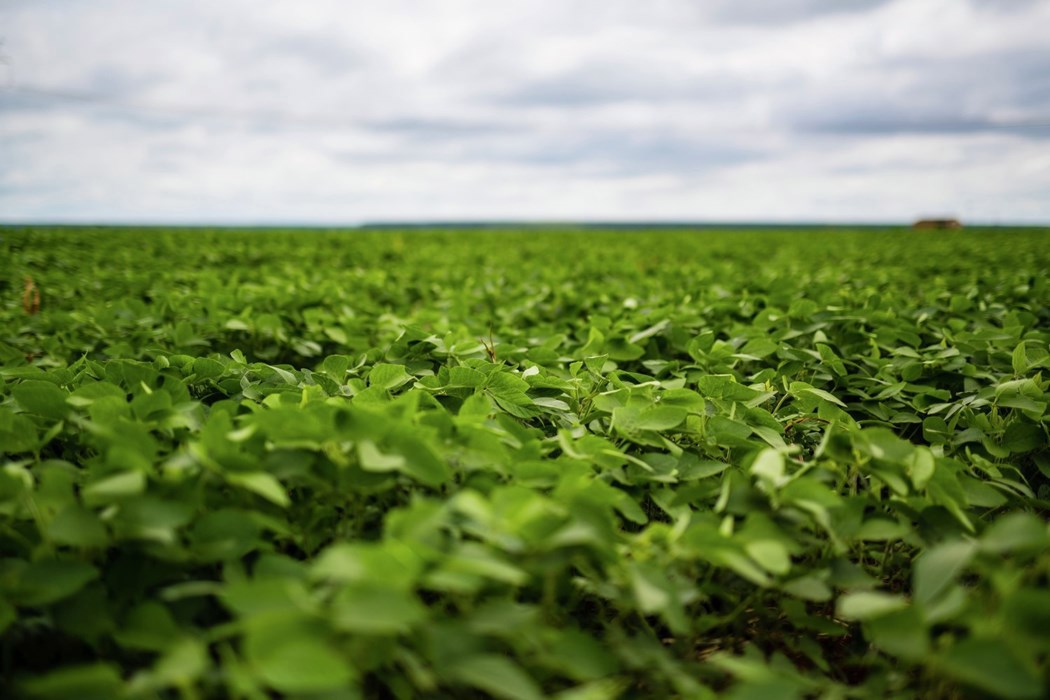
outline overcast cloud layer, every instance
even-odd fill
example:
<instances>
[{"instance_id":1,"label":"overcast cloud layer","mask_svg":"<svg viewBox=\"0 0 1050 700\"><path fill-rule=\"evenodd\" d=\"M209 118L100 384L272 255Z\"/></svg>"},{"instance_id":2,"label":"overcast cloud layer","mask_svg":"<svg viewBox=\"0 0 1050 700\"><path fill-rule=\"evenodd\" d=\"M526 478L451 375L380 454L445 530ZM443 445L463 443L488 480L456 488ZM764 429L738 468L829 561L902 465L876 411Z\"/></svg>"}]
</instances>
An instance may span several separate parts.
<instances>
[{"instance_id":1,"label":"overcast cloud layer","mask_svg":"<svg viewBox=\"0 0 1050 700\"><path fill-rule=\"evenodd\" d=\"M567 220L907 221L920 216L949 215L985 222L1050 222L1050 0L650 0L500 0L384 0L377 2L117 1L5 0L0 9L0 173L0 220L273 223L352 223L371 220L500 219Z\"/></svg>"}]
</instances>

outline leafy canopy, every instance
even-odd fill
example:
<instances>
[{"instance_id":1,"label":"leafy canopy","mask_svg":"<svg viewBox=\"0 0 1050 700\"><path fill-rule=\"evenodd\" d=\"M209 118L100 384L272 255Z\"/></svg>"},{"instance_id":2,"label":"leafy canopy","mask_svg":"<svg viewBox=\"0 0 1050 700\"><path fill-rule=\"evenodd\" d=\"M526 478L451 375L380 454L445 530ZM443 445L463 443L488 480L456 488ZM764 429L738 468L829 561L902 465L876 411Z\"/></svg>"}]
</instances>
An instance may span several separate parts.
<instances>
[{"instance_id":1,"label":"leafy canopy","mask_svg":"<svg viewBox=\"0 0 1050 700\"><path fill-rule=\"evenodd\" d=\"M488 697L502 698L735 697L1045 697L1050 649L1048 370L1050 363L1050 252L1045 232L969 231L949 236L906 232L468 231L354 232L4 229L0 242L0 696L39 698ZM40 313L27 314L20 296L27 275L41 292Z\"/></svg>"}]
</instances>

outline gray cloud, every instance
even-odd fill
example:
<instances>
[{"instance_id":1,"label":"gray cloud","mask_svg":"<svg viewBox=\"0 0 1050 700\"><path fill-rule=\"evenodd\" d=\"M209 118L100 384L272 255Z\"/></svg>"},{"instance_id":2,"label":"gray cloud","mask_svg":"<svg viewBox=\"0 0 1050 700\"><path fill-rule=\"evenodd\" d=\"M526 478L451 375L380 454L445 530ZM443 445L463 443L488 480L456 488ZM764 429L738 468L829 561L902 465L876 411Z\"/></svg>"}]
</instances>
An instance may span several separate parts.
<instances>
[{"instance_id":1,"label":"gray cloud","mask_svg":"<svg viewBox=\"0 0 1050 700\"><path fill-rule=\"evenodd\" d=\"M862 89L817 90L796 96L787 105L791 125L804 131L824 131L856 135L901 133L955 135L978 133L1000 133L1022 138L1043 139L1050 137L1050 50L1012 50L1008 49L980 55L946 59L941 57L897 58L867 65L857 76Z\"/></svg>"},{"instance_id":2,"label":"gray cloud","mask_svg":"<svg viewBox=\"0 0 1050 700\"><path fill-rule=\"evenodd\" d=\"M654 104L712 99L723 99L737 95L747 88L725 74L691 74L676 67L626 63L598 63L576 67L547 77L526 81L490 95L495 102L516 106L588 107L598 105L635 102Z\"/></svg>"},{"instance_id":3,"label":"gray cloud","mask_svg":"<svg viewBox=\"0 0 1050 700\"><path fill-rule=\"evenodd\" d=\"M863 115L852 119L840 117L834 121L805 125L808 130L818 133L833 133L843 135L875 135L908 134L953 136L982 133L1001 133L1023 138L1050 139L1050 119L1043 121L995 121L988 119L962 119L949 115L940 117L908 116Z\"/></svg>"},{"instance_id":4,"label":"gray cloud","mask_svg":"<svg viewBox=\"0 0 1050 700\"><path fill-rule=\"evenodd\" d=\"M1050 162L1043 153L1050 134L1050 52L1044 47L1050 4L985 0L786 0L770 2L660 0L643 6L627 0L583 0L573 3L390 0L353 3L319 0L301 6L196 0L143 4L117 0L77 3L15 1L0 7L0 22L17 89L0 89L0 210L7 219L43 218L346 222L374 218L485 218L906 219L930 209L983 219L1050 220Z\"/></svg>"},{"instance_id":5,"label":"gray cloud","mask_svg":"<svg viewBox=\"0 0 1050 700\"><path fill-rule=\"evenodd\" d=\"M717 0L703 5L714 19L722 21L769 25L812 20L826 15L856 13L861 13L886 4L892 0L778 0L774 2L759 0Z\"/></svg>"}]
</instances>

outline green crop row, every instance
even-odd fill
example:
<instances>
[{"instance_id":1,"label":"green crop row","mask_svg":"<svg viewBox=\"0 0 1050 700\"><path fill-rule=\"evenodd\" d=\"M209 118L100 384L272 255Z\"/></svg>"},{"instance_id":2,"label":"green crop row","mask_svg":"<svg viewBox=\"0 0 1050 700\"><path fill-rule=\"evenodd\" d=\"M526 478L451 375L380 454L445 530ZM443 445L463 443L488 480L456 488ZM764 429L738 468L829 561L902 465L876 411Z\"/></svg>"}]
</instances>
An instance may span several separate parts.
<instances>
[{"instance_id":1,"label":"green crop row","mask_svg":"<svg viewBox=\"0 0 1050 700\"><path fill-rule=\"evenodd\" d=\"M0 239L0 696L35 698L473 698L592 700L650 698L1044 697L1050 688L1050 381L1050 240L1046 232L742 231L235 231L6 228Z\"/></svg>"}]
</instances>

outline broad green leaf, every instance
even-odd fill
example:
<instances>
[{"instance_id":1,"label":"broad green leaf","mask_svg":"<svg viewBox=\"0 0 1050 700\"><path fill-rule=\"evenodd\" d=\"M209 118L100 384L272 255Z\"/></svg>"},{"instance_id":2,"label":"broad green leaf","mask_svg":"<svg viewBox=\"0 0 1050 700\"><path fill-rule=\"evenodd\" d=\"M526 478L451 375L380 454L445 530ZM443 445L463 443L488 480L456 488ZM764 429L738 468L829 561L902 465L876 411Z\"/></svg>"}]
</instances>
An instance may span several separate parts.
<instances>
[{"instance_id":1,"label":"broad green leaf","mask_svg":"<svg viewBox=\"0 0 1050 700\"><path fill-rule=\"evenodd\" d=\"M117 642L124 647L154 651L163 651L180 633L180 629L167 607L156 601L144 601L131 610L124 619L114 636Z\"/></svg>"},{"instance_id":2,"label":"broad green leaf","mask_svg":"<svg viewBox=\"0 0 1050 700\"><path fill-rule=\"evenodd\" d=\"M37 449L39 440L38 433L33 421L27 416L0 410L0 454L16 455L20 453L30 452Z\"/></svg>"},{"instance_id":3,"label":"broad green leaf","mask_svg":"<svg viewBox=\"0 0 1050 700\"><path fill-rule=\"evenodd\" d=\"M908 530L907 526L897 521L889 520L882 518L873 518L865 521L857 532L855 536L857 540L878 541L890 541L899 539L907 534Z\"/></svg>"},{"instance_id":4,"label":"broad green leaf","mask_svg":"<svg viewBox=\"0 0 1050 700\"><path fill-rule=\"evenodd\" d=\"M56 543L81 547L102 547L107 544L108 538L106 531L101 521L93 511L71 504L62 510L49 524L46 530L48 537Z\"/></svg>"},{"instance_id":5,"label":"broad green leaf","mask_svg":"<svg viewBox=\"0 0 1050 700\"><path fill-rule=\"evenodd\" d=\"M205 645L191 638L183 638L170 645L155 665L153 671L156 682L165 686L185 687L198 679L206 670L209 664Z\"/></svg>"},{"instance_id":6,"label":"broad green leaf","mask_svg":"<svg viewBox=\"0 0 1050 700\"><path fill-rule=\"evenodd\" d=\"M486 381L486 375L478 370L468 367L457 366L449 369L449 387L466 387L473 388L483 386Z\"/></svg>"},{"instance_id":7,"label":"broad green leaf","mask_svg":"<svg viewBox=\"0 0 1050 700\"><path fill-rule=\"evenodd\" d=\"M636 425L637 429L661 431L668 430L676 427L689 415L685 409L673 406L654 406L644 410L639 414Z\"/></svg>"},{"instance_id":8,"label":"broad green leaf","mask_svg":"<svg viewBox=\"0 0 1050 700\"><path fill-rule=\"evenodd\" d=\"M947 674L962 682L999 697L1022 700L1044 697L1045 685L1033 667L1018 657L1004 641L972 638L963 640L951 647L943 658L942 667Z\"/></svg>"},{"instance_id":9,"label":"broad green leaf","mask_svg":"<svg viewBox=\"0 0 1050 700\"><path fill-rule=\"evenodd\" d=\"M398 454L384 454L371 440L362 440L357 443L358 458L362 469L367 471L380 472L394 471L405 468L406 464L404 457Z\"/></svg>"},{"instance_id":10,"label":"broad green leaf","mask_svg":"<svg viewBox=\"0 0 1050 700\"><path fill-rule=\"evenodd\" d=\"M914 563L913 592L916 603L920 605L932 604L935 600L962 572L974 555L976 547L972 542L956 541L941 544L921 554Z\"/></svg>"},{"instance_id":11,"label":"broad green leaf","mask_svg":"<svg viewBox=\"0 0 1050 700\"><path fill-rule=\"evenodd\" d=\"M283 508L289 506L291 502L281 482L271 474L264 472L228 472L225 476L228 482L252 492Z\"/></svg>"},{"instance_id":12,"label":"broad green leaf","mask_svg":"<svg viewBox=\"0 0 1050 700\"><path fill-rule=\"evenodd\" d=\"M300 634L291 636L267 635L264 639L252 641L249 646L249 659L256 673L268 686L282 693L318 693L345 688L355 676L345 657L330 644L313 636Z\"/></svg>"},{"instance_id":13,"label":"broad green leaf","mask_svg":"<svg viewBox=\"0 0 1050 700\"><path fill-rule=\"evenodd\" d=\"M801 599L817 602L823 602L831 599L832 592L829 586L822 580L815 576L803 576L787 582L782 585L782 589L789 594Z\"/></svg>"},{"instance_id":14,"label":"broad green leaf","mask_svg":"<svg viewBox=\"0 0 1050 700\"><path fill-rule=\"evenodd\" d=\"M1011 357L1013 370L1015 375L1023 375L1027 372L1028 366L1028 361L1024 341L1021 341L1014 349Z\"/></svg>"},{"instance_id":15,"label":"broad green leaf","mask_svg":"<svg viewBox=\"0 0 1050 700\"><path fill-rule=\"evenodd\" d=\"M234 581L226 584L222 590L221 599L226 607L243 617L247 617L275 612L306 611L311 602L301 581L280 576L276 577L259 577Z\"/></svg>"},{"instance_id":16,"label":"broad green leaf","mask_svg":"<svg viewBox=\"0 0 1050 700\"><path fill-rule=\"evenodd\" d=\"M909 474L915 488L920 490L925 488L933 475L935 467L935 463L933 455L929 449L918 448L911 455L907 462Z\"/></svg>"},{"instance_id":17,"label":"broad green leaf","mask_svg":"<svg viewBox=\"0 0 1050 700\"><path fill-rule=\"evenodd\" d=\"M791 567L791 561L789 553L786 547L778 541L766 539L753 541L746 544L745 549L749 555L760 565L769 572L780 575L788 573Z\"/></svg>"},{"instance_id":18,"label":"broad green leaf","mask_svg":"<svg viewBox=\"0 0 1050 700\"><path fill-rule=\"evenodd\" d=\"M844 619L862 621L875 619L885 615L905 609L908 604L906 600L900 596L876 591L859 591L845 594L839 598L836 608L838 616Z\"/></svg>"},{"instance_id":19,"label":"broad green leaf","mask_svg":"<svg viewBox=\"0 0 1050 700\"><path fill-rule=\"evenodd\" d=\"M387 390L394 390L404 385L413 380L413 377L407 373L403 365L398 365L379 363L372 367L368 376L368 385Z\"/></svg>"},{"instance_id":20,"label":"broad green leaf","mask_svg":"<svg viewBox=\"0 0 1050 700\"><path fill-rule=\"evenodd\" d=\"M29 412L55 419L63 418L69 411L69 406L66 402L67 393L53 383L40 380L28 380L15 385L11 391L15 399Z\"/></svg>"},{"instance_id":21,"label":"broad green leaf","mask_svg":"<svg viewBox=\"0 0 1050 700\"><path fill-rule=\"evenodd\" d=\"M338 629L361 634L400 634L409 632L411 628L424 620L426 616L426 609L411 593L383 586L379 583L366 584L348 584L337 593L333 601L330 619L332 625Z\"/></svg>"},{"instance_id":22,"label":"broad green leaf","mask_svg":"<svg viewBox=\"0 0 1050 700\"><path fill-rule=\"evenodd\" d=\"M399 590L409 590L424 568L424 561L410 545L398 540L381 543L354 543L338 542L327 547L317 556L311 568L311 576L346 583L372 583Z\"/></svg>"},{"instance_id":23,"label":"broad green leaf","mask_svg":"<svg viewBox=\"0 0 1050 700\"><path fill-rule=\"evenodd\" d=\"M215 360L208 358L198 358L194 360L192 367L194 373L200 379L212 379L221 376L225 370L225 366L221 363Z\"/></svg>"},{"instance_id":24,"label":"broad green leaf","mask_svg":"<svg viewBox=\"0 0 1050 700\"><path fill-rule=\"evenodd\" d=\"M479 654L457 661L448 671L450 676L460 682L483 691L502 700L538 700L544 696L540 688L533 679L516 664L507 658L493 654Z\"/></svg>"},{"instance_id":25,"label":"broad green leaf","mask_svg":"<svg viewBox=\"0 0 1050 700\"><path fill-rule=\"evenodd\" d=\"M599 680L588 682L562 691L552 696L556 700L616 700L624 695L628 682L621 678L606 678Z\"/></svg>"},{"instance_id":26,"label":"broad green leaf","mask_svg":"<svg viewBox=\"0 0 1050 700\"><path fill-rule=\"evenodd\" d=\"M1042 639L1042 648L1047 648L1046 632L1050 627L1050 591L1044 589L1028 588L1022 588L1011 593L1004 604L1003 616L1009 623L1014 630L1025 633L1032 639Z\"/></svg>"},{"instance_id":27,"label":"broad green leaf","mask_svg":"<svg viewBox=\"0 0 1050 700\"><path fill-rule=\"evenodd\" d=\"M98 578L99 572L94 566L84 562L73 560L46 559L30 563L20 574L15 600L21 606L41 606L55 603L76 593L91 581Z\"/></svg>"},{"instance_id":28,"label":"broad green leaf","mask_svg":"<svg viewBox=\"0 0 1050 700\"><path fill-rule=\"evenodd\" d=\"M194 554L203 561L220 561L240 558L259 545L258 539L261 527L253 517L252 512L231 508L225 508L209 512L194 520L191 536L194 548Z\"/></svg>"},{"instance_id":29,"label":"broad green leaf","mask_svg":"<svg viewBox=\"0 0 1050 700\"><path fill-rule=\"evenodd\" d=\"M549 649L552 661L566 676L579 681L590 681L608 677L618 669L618 663L615 657L605 644L584 632L569 628L561 631Z\"/></svg>"},{"instance_id":30,"label":"broad green leaf","mask_svg":"<svg viewBox=\"0 0 1050 700\"><path fill-rule=\"evenodd\" d=\"M121 696L122 680L118 668L109 662L82 665L66 666L51 671L43 675L23 680L22 687L29 697L44 700L110 700Z\"/></svg>"},{"instance_id":31,"label":"broad green leaf","mask_svg":"<svg viewBox=\"0 0 1050 700\"><path fill-rule=\"evenodd\" d=\"M117 474L88 484L82 491L83 498L86 504L106 504L134 497L143 493L146 488L147 479L144 473L137 471L130 471Z\"/></svg>"},{"instance_id":32,"label":"broad green leaf","mask_svg":"<svg viewBox=\"0 0 1050 700\"><path fill-rule=\"evenodd\" d=\"M929 633L922 618L914 608L906 608L872 618L865 623L866 636L882 651L915 663L921 663L929 650Z\"/></svg>"},{"instance_id":33,"label":"broad green leaf","mask_svg":"<svg viewBox=\"0 0 1050 700\"><path fill-rule=\"evenodd\" d=\"M1014 513L998 517L982 534L979 541L982 551L998 554L1017 551L1045 551L1050 545L1050 534L1047 523L1038 517L1028 513Z\"/></svg>"},{"instance_id":34,"label":"broad green leaf","mask_svg":"<svg viewBox=\"0 0 1050 700\"><path fill-rule=\"evenodd\" d=\"M771 448L764 448L757 456L751 465L750 470L758 479L772 488L778 488L786 482L785 465L782 454Z\"/></svg>"},{"instance_id":35,"label":"broad green leaf","mask_svg":"<svg viewBox=\"0 0 1050 700\"><path fill-rule=\"evenodd\" d=\"M731 375L707 375L699 378L697 386L701 394L708 397L725 399L732 401L749 401L759 395L759 392L741 384Z\"/></svg>"},{"instance_id":36,"label":"broad green leaf","mask_svg":"<svg viewBox=\"0 0 1050 700\"><path fill-rule=\"evenodd\" d=\"M846 404L832 394L824 390L810 386L800 382L791 383L790 389L792 393L799 394L808 394L814 396L842 407L846 409Z\"/></svg>"},{"instance_id":37,"label":"broad green leaf","mask_svg":"<svg viewBox=\"0 0 1050 700\"><path fill-rule=\"evenodd\" d=\"M706 430L707 436L716 444L720 446L746 446L750 444L748 440L752 432L751 428L742 422L721 416L715 415L708 420Z\"/></svg>"}]
</instances>

